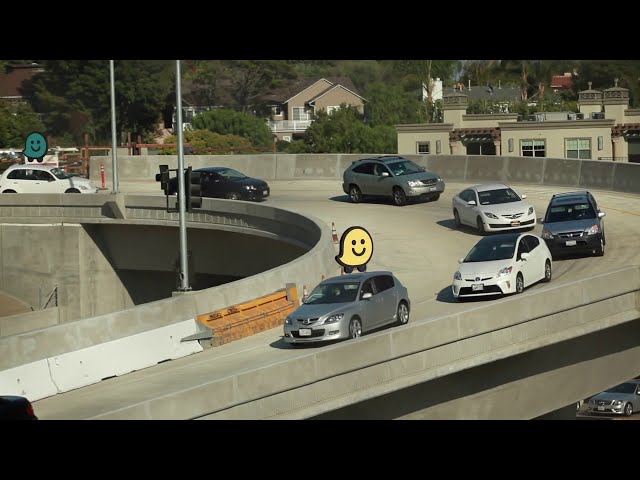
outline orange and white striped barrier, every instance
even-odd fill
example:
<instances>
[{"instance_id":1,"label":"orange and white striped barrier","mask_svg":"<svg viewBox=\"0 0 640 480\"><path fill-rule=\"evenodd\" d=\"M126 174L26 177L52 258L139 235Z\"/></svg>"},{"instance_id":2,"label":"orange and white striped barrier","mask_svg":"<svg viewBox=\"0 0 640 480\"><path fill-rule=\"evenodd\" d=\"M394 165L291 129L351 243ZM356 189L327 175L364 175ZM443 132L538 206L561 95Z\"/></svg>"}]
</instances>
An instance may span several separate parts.
<instances>
[{"instance_id":1,"label":"orange and white striped barrier","mask_svg":"<svg viewBox=\"0 0 640 480\"><path fill-rule=\"evenodd\" d=\"M339 241L335 225L332 221L332 231L333 243L338 245Z\"/></svg>"}]
</instances>

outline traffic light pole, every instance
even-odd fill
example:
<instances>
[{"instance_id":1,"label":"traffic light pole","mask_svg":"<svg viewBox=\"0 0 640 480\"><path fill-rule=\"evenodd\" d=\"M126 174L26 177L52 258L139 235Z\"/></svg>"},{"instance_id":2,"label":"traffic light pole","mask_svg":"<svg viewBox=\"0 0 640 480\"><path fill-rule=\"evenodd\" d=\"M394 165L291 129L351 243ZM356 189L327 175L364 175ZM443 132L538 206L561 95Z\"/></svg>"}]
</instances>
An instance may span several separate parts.
<instances>
[{"instance_id":1,"label":"traffic light pole","mask_svg":"<svg viewBox=\"0 0 640 480\"><path fill-rule=\"evenodd\" d=\"M187 234L185 213L186 209L185 176L182 172L184 172L184 147L181 90L181 71L180 60L176 60L176 103L177 125L173 126L177 128L178 156L178 173L176 179L178 183L178 202L179 224L180 246L180 271L179 275L180 283L179 291L190 291L189 280L187 249ZM188 184L186 187L191 188Z\"/></svg>"}]
</instances>

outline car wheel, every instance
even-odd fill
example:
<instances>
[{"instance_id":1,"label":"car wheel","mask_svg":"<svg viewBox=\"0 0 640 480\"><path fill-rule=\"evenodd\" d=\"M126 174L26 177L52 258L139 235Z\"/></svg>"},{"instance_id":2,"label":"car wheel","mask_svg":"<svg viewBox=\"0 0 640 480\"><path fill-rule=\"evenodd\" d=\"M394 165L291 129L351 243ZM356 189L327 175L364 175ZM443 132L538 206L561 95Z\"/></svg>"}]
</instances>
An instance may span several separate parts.
<instances>
[{"instance_id":1,"label":"car wheel","mask_svg":"<svg viewBox=\"0 0 640 480\"><path fill-rule=\"evenodd\" d=\"M392 194L393 202L396 206L402 206L406 205L407 201L406 195L404 191L399 187L395 187L393 190Z\"/></svg>"},{"instance_id":2,"label":"car wheel","mask_svg":"<svg viewBox=\"0 0 640 480\"><path fill-rule=\"evenodd\" d=\"M65 193L80 193L80 191L74 188L73 188L66 190Z\"/></svg>"},{"instance_id":3,"label":"car wheel","mask_svg":"<svg viewBox=\"0 0 640 480\"><path fill-rule=\"evenodd\" d=\"M595 255L598 256L604 256L605 252L605 244L604 237L601 237L600 244L595 250Z\"/></svg>"},{"instance_id":4,"label":"car wheel","mask_svg":"<svg viewBox=\"0 0 640 480\"><path fill-rule=\"evenodd\" d=\"M362 334L362 326L361 322L359 318L354 318L350 321L349 328L349 338L351 339L355 339L361 336Z\"/></svg>"},{"instance_id":5,"label":"car wheel","mask_svg":"<svg viewBox=\"0 0 640 480\"><path fill-rule=\"evenodd\" d=\"M398 326L399 325L406 325L409 321L409 309L407 305L404 301L403 301L399 303L397 311L397 317L396 317Z\"/></svg>"},{"instance_id":6,"label":"car wheel","mask_svg":"<svg viewBox=\"0 0 640 480\"><path fill-rule=\"evenodd\" d=\"M431 197L431 201L438 201L440 197L440 194L436 194Z\"/></svg>"},{"instance_id":7,"label":"car wheel","mask_svg":"<svg viewBox=\"0 0 640 480\"><path fill-rule=\"evenodd\" d=\"M524 282L523 277L521 273L518 273L516 279L516 294L520 294L523 293L524 289Z\"/></svg>"},{"instance_id":8,"label":"car wheel","mask_svg":"<svg viewBox=\"0 0 640 480\"><path fill-rule=\"evenodd\" d=\"M453 213L454 217L454 222L456 227L460 228L461 226L461 222L459 216L458 211L454 209Z\"/></svg>"},{"instance_id":9,"label":"car wheel","mask_svg":"<svg viewBox=\"0 0 640 480\"><path fill-rule=\"evenodd\" d=\"M239 198L239 194L236 192L229 192L228 194L227 192L226 198L230 200L238 200Z\"/></svg>"},{"instance_id":10,"label":"car wheel","mask_svg":"<svg viewBox=\"0 0 640 480\"><path fill-rule=\"evenodd\" d=\"M481 218L479 217L477 217L477 228L480 234L483 235L486 233L484 225Z\"/></svg>"},{"instance_id":11,"label":"car wheel","mask_svg":"<svg viewBox=\"0 0 640 480\"><path fill-rule=\"evenodd\" d=\"M628 417L632 415L633 413L633 405L630 403L626 403L624 409L624 415Z\"/></svg>"},{"instance_id":12,"label":"car wheel","mask_svg":"<svg viewBox=\"0 0 640 480\"><path fill-rule=\"evenodd\" d=\"M545 267L544 276L543 282L547 283L551 281L552 275L552 271L551 262L547 259L545 263Z\"/></svg>"},{"instance_id":13,"label":"car wheel","mask_svg":"<svg viewBox=\"0 0 640 480\"><path fill-rule=\"evenodd\" d=\"M362 200L362 193L358 186L354 185L351 185L349 191L349 196L352 202L355 203L360 203Z\"/></svg>"}]
</instances>

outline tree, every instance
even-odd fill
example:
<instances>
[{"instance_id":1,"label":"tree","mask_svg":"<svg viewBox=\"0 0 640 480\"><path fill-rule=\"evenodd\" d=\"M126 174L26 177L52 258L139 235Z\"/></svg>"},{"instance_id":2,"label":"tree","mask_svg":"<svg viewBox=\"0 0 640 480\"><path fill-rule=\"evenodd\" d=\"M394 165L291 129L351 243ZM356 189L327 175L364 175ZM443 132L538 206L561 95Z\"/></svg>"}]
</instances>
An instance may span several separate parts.
<instances>
[{"instance_id":1,"label":"tree","mask_svg":"<svg viewBox=\"0 0 640 480\"><path fill-rule=\"evenodd\" d=\"M206 130L186 130L184 136L184 143L189 145L198 154L198 150L207 152L210 154L244 154L257 153L260 151L245 138L235 135L223 135ZM169 154L173 155L177 154L177 147L168 147L161 150L161 154ZM173 144L177 144L177 137L172 135L165 140L165 143Z\"/></svg>"},{"instance_id":2,"label":"tree","mask_svg":"<svg viewBox=\"0 0 640 480\"><path fill-rule=\"evenodd\" d=\"M224 65L222 61L199 60L185 62L185 66L184 79L192 82L192 89L191 93L196 105L205 106L213 106L219 103L220 91L222 81L228 76Z\"/></svg>"},{"instance_id":3,"label":"tree","mask_svg":"<svg viewBox=\"0 0 640 480\"><path fill-rule=\"evenodd\" d=\"M196 115L192 122L193 129L206 129L222 135L231 134L247 138L253 145L260 146L270 146L273 142L273 136L268 126L264 120L260 119L249 113L238 112L228 109L216 109Z\"/></svg>"},{"instance_id":4,"label":"tree","mask_svg":"<svg viewBox=\"0 0 640 480\"><path fill-rule=\"evenodd\" d=\"M13 105L0 100L0 148L10 148L23 149L26 138L31 132L37 132L44 133L45 129L43 124L38 117L28 104L23 104Z\"/></svg>"},{"instance_id":5,"label":"tree","mask_svg":"<svg viewBox=\"0 0 640 480\"><path fill-rule=\"evenodd\" d=\"M369 123L373 126L385 125L390 126L400 124L423 123L427 121L423 102L418 97L415 92L408 92L404 90L399 86L389 86L383 83L379 82L370 85L367 89L364 96L367 100L364 107L365 117Z\"/></svg>"}]
</instances>

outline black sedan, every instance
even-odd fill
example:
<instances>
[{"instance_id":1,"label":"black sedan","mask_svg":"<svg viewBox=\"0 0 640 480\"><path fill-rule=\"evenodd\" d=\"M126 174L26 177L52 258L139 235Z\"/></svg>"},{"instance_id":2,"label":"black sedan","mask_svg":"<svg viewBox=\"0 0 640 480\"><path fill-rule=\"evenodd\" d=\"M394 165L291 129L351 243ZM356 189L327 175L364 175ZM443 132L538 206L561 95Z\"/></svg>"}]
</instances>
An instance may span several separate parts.
<instances>
[{"instance_id":1,"label":"black sedan","mask_svg":"<svg viewBox=\"0 0 640 480\"><path fill-rule=\"evenodd\" d=\"M10 395L0 395L0 420L37 420L32 404L28 399L22 396Z\"/></svg>"},{"instance_id":2,"label":"black sedan","mask_svg":"<svg viewBox=\"0 0 640 480\"><path fill-rule=\"evenodd\" d=\"M270 189L268 185L265 181L247 176L231 168L225 167L203 167L205 168L194 169L192 173L200 173L201 193L202 197L224 198L234 200L243 200L258 201L266 199L270 194ZM175 177L170 179L169 188L169 194L177 194L177 180Z\"/></svg>"}]
</instances>

